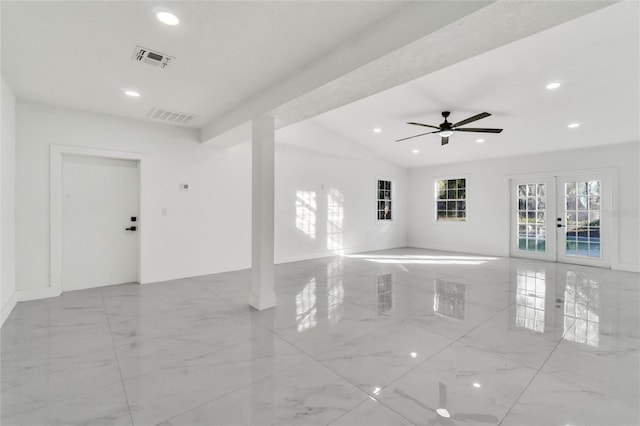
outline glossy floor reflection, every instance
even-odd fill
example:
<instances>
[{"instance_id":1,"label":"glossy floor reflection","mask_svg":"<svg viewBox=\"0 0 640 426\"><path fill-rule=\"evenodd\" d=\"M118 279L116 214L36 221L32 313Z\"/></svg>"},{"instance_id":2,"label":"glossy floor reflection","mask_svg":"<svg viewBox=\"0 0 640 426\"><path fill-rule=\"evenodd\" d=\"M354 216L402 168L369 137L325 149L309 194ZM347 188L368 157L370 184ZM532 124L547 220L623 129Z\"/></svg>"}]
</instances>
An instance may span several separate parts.
<instances>
[{"instance_id":1,"label":"glossy floor reflection","mask_svg":"<svg viewBox=\"0 0 640 426\"><path fill-rule=\"evenodd\" d=\"M65 293L58 298L20 303L2 328L1 355L1 424L6 425L68 425L73 424L162 425L458 425L481 424L528 425L639 425L640 329L639 275L572 265L441 252L406 248L277 265L276 270L278 307L260 312L248 308L249 270L143 285L131 284Z\"/></svg>"}]
</instances>

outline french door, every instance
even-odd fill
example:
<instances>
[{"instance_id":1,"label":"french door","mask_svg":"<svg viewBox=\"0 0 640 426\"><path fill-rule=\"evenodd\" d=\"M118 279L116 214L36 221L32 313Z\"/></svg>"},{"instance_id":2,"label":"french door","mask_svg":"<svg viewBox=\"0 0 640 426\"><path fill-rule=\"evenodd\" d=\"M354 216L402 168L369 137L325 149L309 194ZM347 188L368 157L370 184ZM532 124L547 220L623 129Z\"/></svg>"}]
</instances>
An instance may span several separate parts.
<instances>
[{"instance_id":1,"label":"french door","mask_svg":"<svg viewBox=\"0 0 640 426\"><path fill-rule=\"evenodd\" d=\"M593 173L571 175L533 177L511 180L511 256L603 267L610 267L610 219L602 213L611 210L611 198L610 179L607 174Z\"/></svg>"}]
</instances>

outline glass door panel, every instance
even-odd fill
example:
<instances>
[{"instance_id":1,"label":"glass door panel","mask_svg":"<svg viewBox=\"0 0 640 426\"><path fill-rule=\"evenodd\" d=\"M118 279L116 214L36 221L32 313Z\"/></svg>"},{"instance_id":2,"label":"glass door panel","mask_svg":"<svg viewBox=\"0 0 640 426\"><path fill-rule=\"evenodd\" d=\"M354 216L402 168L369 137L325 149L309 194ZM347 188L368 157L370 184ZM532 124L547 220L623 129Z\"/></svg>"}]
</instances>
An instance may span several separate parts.
<instances>
[{"instance_id":1,"label":"glass door panel","mask_svg":"<svg viewBox=\"0 0 640 426\"><path fill-rule=\"evenodd\" d=\"M603 207L610 204L610 190L607 176L587 175L585 176L572 176L558 177L558 206L562 208L558 212L558 261L596 266L609 266L607 251L603 244L603 239L610 224L603 222Z\"/></svg>"},{"instance_id":2,"label":"glass door panel","mask_svg":"<svg viewBox=\"0 0 640 426\"><path fill-rule=\"evenodd\" d=\"M553 220L555 183L553 178L532 178L520 180L512 180L511 186L512 200L512 214L511 249L512 255L520 257L527 257L548 260L555 260L555 224Z\"/></svg>"}]
</instances>

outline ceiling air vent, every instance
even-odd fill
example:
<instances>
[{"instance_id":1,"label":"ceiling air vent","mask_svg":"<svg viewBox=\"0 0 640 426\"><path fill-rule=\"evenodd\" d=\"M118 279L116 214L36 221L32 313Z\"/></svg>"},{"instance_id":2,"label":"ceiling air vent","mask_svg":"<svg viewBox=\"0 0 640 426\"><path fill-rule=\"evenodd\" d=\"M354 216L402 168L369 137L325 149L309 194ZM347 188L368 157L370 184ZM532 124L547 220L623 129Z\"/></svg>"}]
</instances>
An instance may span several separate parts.
<instances>
[{"instance_id":1,"label":"ceiling air vent","mask_svg":"<svg viewBox=\"0 0 640 426\"><path fill-rule=\"evenodd\" d=\"M197 117L196 115L181 112L173 111L162 108L155 107L150 110L148 117L152 119L169 123L180 124L184 125L188 123L193 119Z\"/></svg>"},{"instance_id":2,"label":"ceiling air vent","mask_svg":"<svg viewBox=\"0 0 640 426\"><path fill-rule=\"evenodd\" d=\"M175 58L156 51L151 50L141 46L136 46L136 48L133 55L133 59L137 61L147 63L147 64L162 68L166 68L170 62L175 59Z\"/></svg>"}]
</instances>

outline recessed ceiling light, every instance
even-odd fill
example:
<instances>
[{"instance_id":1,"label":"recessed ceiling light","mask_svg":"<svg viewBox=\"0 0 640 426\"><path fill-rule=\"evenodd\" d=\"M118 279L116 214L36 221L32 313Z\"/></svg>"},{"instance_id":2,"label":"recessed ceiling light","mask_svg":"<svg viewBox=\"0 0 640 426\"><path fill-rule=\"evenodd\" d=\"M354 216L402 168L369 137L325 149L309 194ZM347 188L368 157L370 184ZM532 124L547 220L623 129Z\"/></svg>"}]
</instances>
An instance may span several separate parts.
<instances>
[{"instance_id":1,"label":"recessed ceiling light","mask_svg":"<svg viewBox=\"0 0 640 426\"><path fill-rule=\"evenodd\" d=\"M163 23L169 25L173 26L178 25L180 21L178 17L172 13L165 11L160 11L156 13L156 15L157 19Z\"/></svg>"},{"instance_id":2,"label":"recessed ceiling light","mask_svg":"<svg viewBox=\"0 0 640 426\"><path fill-rule=\"evenodd\" d=\"M410 354L412 358L416 358L417 357L417 353L415 352L413 352Z\"/></svg>"},{"instance_id":3,"label":"recessed ceiling light","mask_svg":"<svg viewBox=\"0 0 640 426\"><path fill-rule=\"evenodd\" d=\"M130 97L140 97L140 93L136 91L130 90L126 90L125 89L124 94Z\"/></svg>"},{"instance_id":4,"label":"recessed ceiling light","mask_svg":"<svg viewBox=\"0 0 640 426\"><path fill-rule=\"evenodd\" d=\"M416 154L420 152L420 151L416 149L415 149L411 151L413 152L411 153ZM416 353L412 353L412 357L413 355L414 354Z\"/></svg>"},{"instance_id":5,"label":"recessed ceiling light","mask_svg":"<svg viewBox=\"0 0 640 426\"><path fill-rule=\"evenodd\" d=\"M379 128L375 128L372 130L376 133L381 133L382 130Z\"/></svg>"},{"instance_id":6,"label":"recessed ceiling light","mask_svg":"<svg viewBox=\"0 0 640 426\"><path fill-rule=\"evenodd\" d=\"M481 387L480 383L475 382L474 384L473 382L473 387L475 388L479 388Z\"/></svg>"},{"instance_id":7,"label":"recessed ceiling light","mask_svg":"<svg viewBox=\"0 0 640 426\"><path fill-rule=\"evenodd\" d=\"M545 87L549 90L553 90L559 88L561 85L561 83L557 82L553 82L551 83L550 83Z\"/></svg>"},{"instance_id":8,"label":"recessed ceiling light","mask_svg":"<svg viewBox=\"0 0 640 426\"><path fill-rule=\"evenodd\" d=\"M568 125L568 128L576 128L580 127L580 123L572 123Z\"/></svg>"},{"instance_id":9,"label":"recessed ceiling light","mask_svg":"<svg viewBox=\"0 0 640 426\"><path fill-rule=\"evenodd\" d=\"M476 139L477 144L478 143L482 143L486 141L483 139Z\"/></svg>"}]
</instances>

